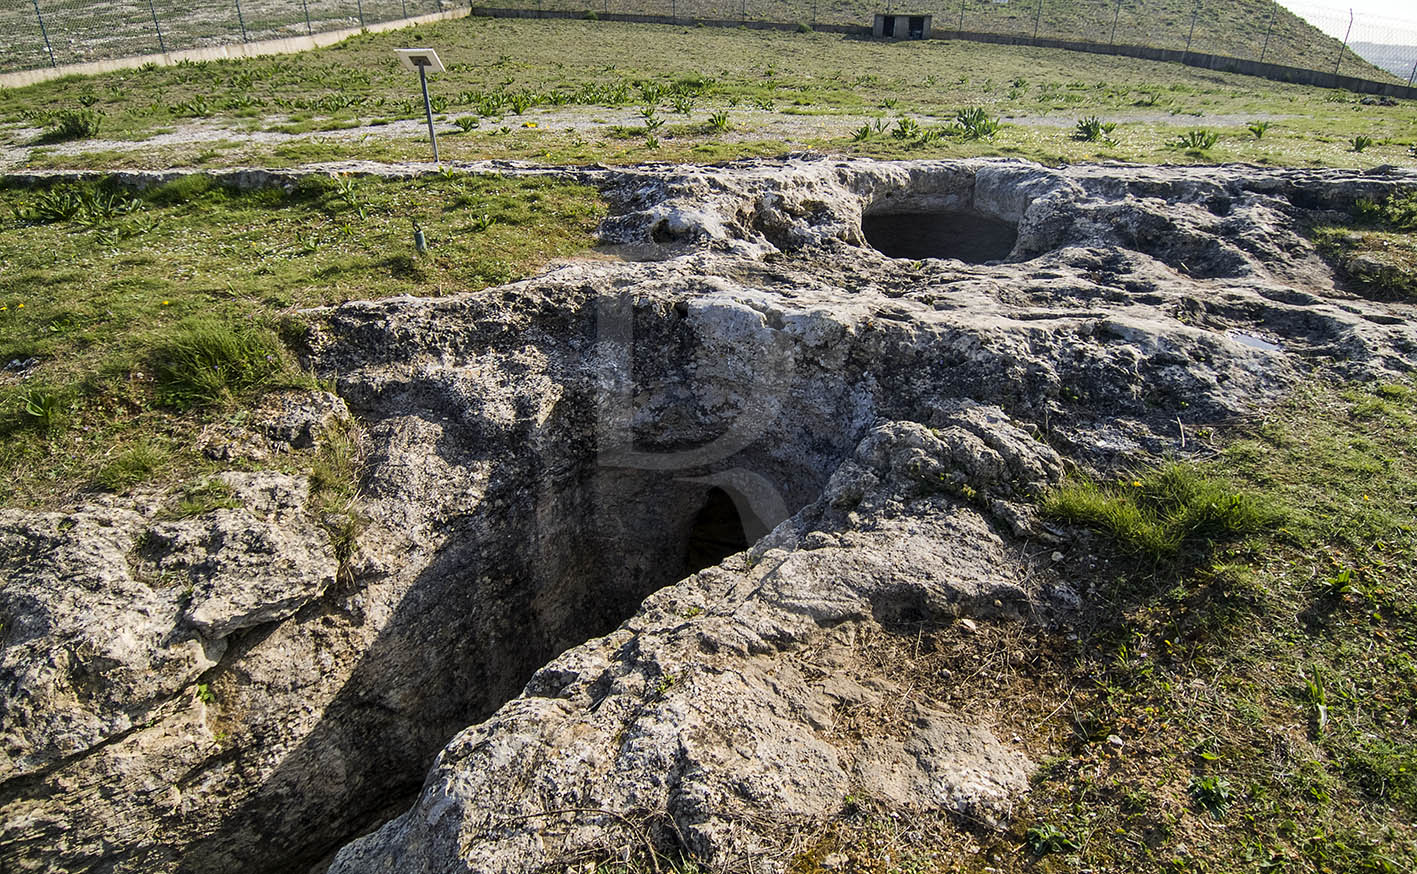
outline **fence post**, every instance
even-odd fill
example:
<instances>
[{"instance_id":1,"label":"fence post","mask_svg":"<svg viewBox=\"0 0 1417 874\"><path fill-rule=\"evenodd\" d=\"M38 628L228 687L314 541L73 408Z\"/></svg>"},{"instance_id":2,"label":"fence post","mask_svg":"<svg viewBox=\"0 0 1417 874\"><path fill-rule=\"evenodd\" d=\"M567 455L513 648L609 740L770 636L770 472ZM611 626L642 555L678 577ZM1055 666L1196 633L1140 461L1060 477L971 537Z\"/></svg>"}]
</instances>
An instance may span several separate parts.
<instances>
[{"instance_id":1,"label":"fence post","mask_svg":"<svg viewBox=\"0 0 1417 874\"><path fill-rule=\"evenodd\" d=\"M313 30L310 17L307 0L301 0L305 18L307 25L307 35L313 35ZM441 0L440 1L440 7L441 5Z\"/></svg>"},{"instance_id":2,"label":"fence post","mask_svg":"<svg viewBox=\"0 0 1417 874\"><path fill-rule=\"evenodd\" d=\"M968 0L961 0L961 5L959 23L957 30L959 33L963 33L963 29L966 5Z\"/></svg>"},{"instance_id":3,"label":"fence post","mask_svg":"<svg viewBox=\"0 0 1417 874\"><path fill-rule=\"evenodd\" d=\"M1408 88L1413 87L1414 81L1417 81L1417 62L1415 60L1412 73L1409 77Z\"/></svg>"},{"instance_id":4,"label":"fence post","mask_svg":"<svg viewBox=\"0 0 1417 874\"><path fill-rule=\"evenodd\" d=\"M356 0L357 4L357 11L361 29L366 28L366 25L364 15L362 8L362 0Z\"/></svg>"},{"instance_id":5,"label":"fence post","mask_svg":"<svg viewBox=\"0 0 1417 874\"><path fill-rule=\"evenodd\" d=\"M38 4L38 0L32 0L35 12L40 26L43 39L52 67L57 67L57 63L47 34L47 30Z\"/></svg>"},{"instance_id":6,"label":"fence post","mask_svg":"<svg viewBox=\"0 0 1417 874\"><path fill-rule=\"evenodd\" d=\"M1260 62L1263 63L1267 54L1267 49L1273 29L1277 12L1277 0L1272 0L1272 5L1271 16L1260 58Z\"/></svg>"},{"instance_id":7,"label":"fence post","mask_svg":"<svg viewBox=\"0 0 1417 874\"><path fill-rule=\"evenodd\" d=\"M240 0L235 0L236 9L238 16L238 20L242 36L243 43L249 42L244 22L244 16L241 7Z\"/></svg>"},{"instance_id":8,"label":"fence post","mask_svg":"<svg viewBox=\"0 0 1417 874\"><path fill-rule=\"evenodd\" d=\"M1350 22L1342 45L1338 56L1338 60L1335 66L1334 77L1338 76L1344 54L1351 32L1354 17L1352 8L1350 8Z\"/></svg>"},{"instance_id":9,"label":"fence post","mask_svg":"<svg viewBox=\"0 0 1417 874\"><path fill-rule=\"evenodd\" d=\"M1043 0L1038 0L1038 4L1036 12L1035 23L1033 34L1033 40L1036 42L1038 38L1039 28L1041 20L1041 15Z\"/></svg>"},{"instance_id":10,"label":"fence post","mask_svg":"<svg viewBox=\"0 0 1417 874\"><path fill-rule=\"evenodd\" d=\"M155 10L153 0L148 0L150 12L157 36L160 50L161 53L165 55L167 51L165 47L165 42Z\"/></svg>"},{"instance_id":11,"label":"fence post","mask_svg":"<svg viewBox=\"0 0 1417 874\"><path fill-rule=\"evenodd\" d=\"M401 0L402 12L402 17L406 19L408 17L407 12L407 5L406 0Z\"/></svg>"},{"instance_id":12,"label":"fence post","mask_svg":"<svg viewBox=\"0 0 1417 874\"><path fill-rule=\"evenodd\" d=\"M1118 25L1121 4L1122 0L1117 0L1114 15L1114 21L1109 41L1109 45L1115 45L1115 37Z\"/></svg>"},{"instance_id":13,"label":"fence post","mask_svg":"<svg viewBox=\"0 0 1417 874\"><path fill-rule=\"evenodd\" d=\"M1185 54L1189 54L1197 22L1202 0L1198 0L1193 13L1193 17L1188 36L1185 49Z\"/></svg>"}]
</instances>

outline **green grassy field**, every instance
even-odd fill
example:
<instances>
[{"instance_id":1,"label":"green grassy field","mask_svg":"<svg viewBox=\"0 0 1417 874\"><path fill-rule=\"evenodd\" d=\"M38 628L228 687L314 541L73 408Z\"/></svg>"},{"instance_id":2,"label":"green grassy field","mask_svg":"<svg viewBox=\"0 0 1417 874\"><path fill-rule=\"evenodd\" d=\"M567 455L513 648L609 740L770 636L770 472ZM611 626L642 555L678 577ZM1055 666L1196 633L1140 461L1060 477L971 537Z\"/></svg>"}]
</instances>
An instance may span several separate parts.
<instances>
[{"instance_id":1,"label":"green grassy field","mask_svg":"<svg viewBox=\"0 0 1417 874\"><path fill-rule=\"evenodd\" d=\"M0 370L0 506L68 506L95 490L177 484L214 466L192 446L202 426L238 415L268 388L313 386L313 379L296 368L282 341L298 330L298 308L403 294L436 295L508 282L589 245L603 206L594 190L562 183L449 175L399 184L319 176L289 195L276 189L242 194L211 186L207 177L191 177L136 197L102 185L63 186L35 191L0 188L0 271L7 280L0 294L0 363L28 362L22 377ZM413 249L413 222L423 228L430 251L422 256ZM293 457L285 462L299 468L310 459Z\"/></svg>"},{"instance_id":2,"label":"green grassy field","mask_svg":"<svg viewBox=\"0 0 1417 874\"><path fill-rule=\"evenodd\" d=\"M294 56L155 68L45 83L0 94L0 138L30 149L28 167L288 165L341 158L418 159L428 156L415 80L397 68L391 49L414 42L438 46L451 69L433 81L434 105L444 126L441 147L447 159L514 158L555 163L635 163L654 160L714 161L808 149L882 157L1017 156L1053 163L1105 160L1184 163L1238 161L1287 165L1367 166L1417 163L1417 102L1367 106L1354 94L1123 58L960 42L884 43L839 36L576 21L469 19L395 33L357 37L330 49ZM43 132L57 110L95 114L100 137L45 144ZM978 106L1002 123L996 135L977 139L949 136L955 111ZM1103 141L1076 140L1074 124L1090 115L1118 125ZM1216 144L1202 150L1177 146L1179 139L1198 127L1218 134ZM924 136L892 137L902 117L917 125ZM1247 129L1255 121L1269 122L1261 139ZM654 108L650 130L642 111Z\"/></svg>"}]
</instances>

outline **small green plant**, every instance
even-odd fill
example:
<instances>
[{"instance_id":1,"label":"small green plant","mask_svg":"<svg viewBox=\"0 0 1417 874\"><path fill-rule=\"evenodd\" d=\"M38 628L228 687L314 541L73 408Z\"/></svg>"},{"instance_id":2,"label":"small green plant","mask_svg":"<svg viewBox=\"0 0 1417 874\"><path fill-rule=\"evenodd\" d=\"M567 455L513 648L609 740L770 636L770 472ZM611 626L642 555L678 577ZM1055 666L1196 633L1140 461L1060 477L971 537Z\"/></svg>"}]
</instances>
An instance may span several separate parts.
<instances>
[{"instance_id":1,"label":"small green plant","mask_svg":"<svg viewBox=\"0 0 1417 874\"><path fill-rule=\"evenodd\" d=\"M676 113L686 115L691 114L695 101L693 96L689 94L677 94L672 97L672 104Z\"/></svg>"},{"instance_id":2,"label":"small green plant","mask_svg":"<svg viewBox=\"0 0 1417 874\"><path fill-rule=\"evenodd\" d=\"M1193 778L1189 788L1189 793L1197 806L1207 811L1216 819L1223 818L1235 798L1235 791L1229 782L1222 777L1214 776Z\"/></svg>"},{"instance_id":3,"label":"small green plant","mask_svg":"<svg viewBox=\"0 0 1417 874\"><path fill-rule=\"evenodd\" d=\"M188 100L181 101L169 107L169 111L174 117L183 118L198 118L211 116L212 112L210 105L205 97L199 94Z\"/></svg>"},{"instance_id":4,"label":"small green plant","mask_svg":"<svg viewBox=\"0 0 1417 874\"><path fill-rule=\"evenodd\" d=\"M1311 665L1307 674L1301 673L1300 677L1303 682L1302 694L1304 699L1314 710L1315 731L1321 735L1327 728L1329 717L1328 696L1324 681L1317 665Z\"/></svg>"},{"instance_id":5,"label":"small green plant","mask_svg":"<svg viewBox=\"0 0 1417 874\"><path fill-rule=\"evenodd\" d=\"M709 125L710 129L716 132L726 132L731 128L731 124L728 113L723 111L719 111L712 114L709 119Z\"/></svg>"},{"instance_id":6,"label":"small green plant","mask_svg":"<svg viewBox=\"0 0 1417 874\"><path fill-rule=\"evenodd\" d=\"M893 137L903 140L917 138L920 134L921 128L917 121L908 117L903 117L898 120L896 125L892 132Z\"/></svg>"},{"instance_id":7,"label":"small green plant","mask_svg":"<svg viewBox=\"0 0 1417 874\"><path fill-rule=\"evenodd\" d=\"M797 33L802 34L809 34L813 32L812 28L808 23L798 21L795 28Z\"/></svg>"},{"instance_id":8,"label":"small green plant","mask_svg":"<svg viewBox=\"0 0 1417 874\"><path fill-rule=\"evenodd\" d=\"M1214 147L1220 138L1218 133L1205 129L1192 129L1179 136L1172 144L1176 148L1195 151L1206 151Z\"/></svg>"},{"instance_id":9,"label":"small green plant","mask_svg":"<svg viewBox=\"0 0 1417 874\"><path fill-rule=\"evenodd\" d=\"M1374 139L1369 136L1360 134L1353 137L1350 142L1352 151L1356 153L1360 153L1375 143Z\"/></svg>"},{"instance_id":10,"label":"small green plant","mask_svg":"<svg viewBox=\"0 0 1417 874\"><path fill-rule=\"evenodd\" d=\"M352 423L345 422L327 429L318 442L317 454L309 475L311 504L329 535L339 565L338 578L343 585L353 580L349 563L357 546L358 537L366 522L358 507L360 495L359 484L364 458L363 447Z\"/></svg>"},{"instance_id":11,"label":"small green plant","mask_svg":"<svg viewBox=\"0 0 1417 874\"><path fill-rule=\"evenodd\" d=\"M1096 115L1077 120L1073 137L1076 140L1090 142L1106 141L1111 143L1111 134L1116 130L1116 123L1110 122L1102 122Z\"/></svg>"},{"instance_id":12,"label":"small green plant","mask_svg":"<svg viewBox=\"0 0 1417 874\"><path fill-rule=\"evenodd\" d=\"M509 97L507 104L515 115L521 116L527 109L532 107L535 103L532 95L527 92L518 92Z\"/></svg>"},{"instance_id":13,"label":"small green plant","mask_svg":"<svg viewBox=\"0 0 1417 874\"><path fill-rule=\"evenodd\" d=\"M93 138L99 134L103 116L96 110L85 108L77 110L69 109L59 110L49 115L43 136L44 140L51 142Z\"/></svg>"},{"instance_id":14,"label":"small green plant","mask_svg":"<svg viewBox=\"0 0 1417 874\"><path fill-rule=\"evenodd\" d=\"M1270 121L1255 121L1247 124L1247 130L1253 135L1256 140L1262 139L1264 135L1270 127Z\"/></svg>"},{"instance_id":15,"label":"small green plant","mask_svg":"<svg viewBox=\"0 0 1417 874\"><path fill-rule=\"evenodd\" d=\"M954 125L960 135L967 140L991 139L997 134L1000 128L1000 123L998 119L990 116L983 107L969 107L955 111Z\"/></svg>"},{"instance_id":16,"label":"small green plant","mask_svg":"<svg viewBox=\"0 0 1417 874\"><path fill-rule=\"evenodd\" d=\"M23 224L48 224L67 220L86 229L100 227L142 207L143 202L125 192L107 190L92 186L77 185L73 186L59 186L38 192L29 203L14 209L15 218Z\"/></svg>"},{"instance_id":17,"label":"small green plant","mask_svg":"<svg viewBox=\"0 0 1417 874\"><path fill-rule=\"evenodd\" d=\"M196 696L198 700L207 705L211 705L215 704L216 700L215 694L211 691L209 684L203 683L199 683L196 687Z\"/></svg>"},{"instance_id":18,"label":"small green plant","mask_svg":"<svg viewBox=\"0 0 1417 874\"><path fill-rule=\"evenodd\" d=\"M873 135L873 127L869 124L864 124L853 132L852 140L858 142L862 142L867 140Z\"/></svg>"},{"instance_id":19,"label":"small green plant","mask_svg":"<svg viewBox=\"0 0 1417 874\"><path fill-rule=\"evenodd\" d=\"M19 397L19 406L24 416L32 423L44 429L49 429L58 423L64 408L64 402L59 392L43 387L34 386L23 389Z\"/></svg>"},{"instance_id":20,"label":"small green plant","mask_svg":"<svg viewBox=\"0 0 1417 874\"><path fill-rule=\"evenodd\" d=\"M360 190L358 182L355 178L342 174L332 176L336 197L340 200L361 219L367 218L366 205Z\"/></svg>"},{"instance_id":21,"label":"small green plant","mask_svg":"<svg viewBox=\"0 0 1417 874\"><path fill-rule=\"evenodd\" d=\"M1025 834L1025 840L1033 853L1038 856L1060 853L1075 852L1083 848L1081 843L1074 837L1057 826L1050 823L1045 823L1028 828Z\"/></svg>"},{"instance_id":22,"label":"small green plant","mask_svg":"<svg viewBox=\"0 0 1417 874\"><path fill-rule=\"evenodd\" d=\"M887 98L882 100L880 106L888 111L894 111L899 103L897 98Z\"/></svg>"},{"instance_id":23,"label":"small green plant","mask_svg":"<svg viewBox=\"0 0 1417 874\"><path fill-rule=\"evenodd\" d=\"M659 148L660 142L658 138L651 134L644 139L644 147L649 150L655 150Z\"/></svg>"},{"instance_id":24,"label":"small green plant","mask_svg":"<svg viewBox=\"0 0 1417 874\"><path fill-rule=\"evenodd\" d=\"M480 118L473 116L463 116L456 119L454 123L462 132L467 133L480 126Z\"/></svg>"},{"instance_id":25,"label":"small green plant","mask_svg":"<svg viewBox=\"0 0 1417 874\"><path fill-rule=\"evenodd\" d=\"M476 233L480 233L489 229L497 222L497 218L490 214L484 213L473 217L469 228Z\"/></svg>"}]
</instances>

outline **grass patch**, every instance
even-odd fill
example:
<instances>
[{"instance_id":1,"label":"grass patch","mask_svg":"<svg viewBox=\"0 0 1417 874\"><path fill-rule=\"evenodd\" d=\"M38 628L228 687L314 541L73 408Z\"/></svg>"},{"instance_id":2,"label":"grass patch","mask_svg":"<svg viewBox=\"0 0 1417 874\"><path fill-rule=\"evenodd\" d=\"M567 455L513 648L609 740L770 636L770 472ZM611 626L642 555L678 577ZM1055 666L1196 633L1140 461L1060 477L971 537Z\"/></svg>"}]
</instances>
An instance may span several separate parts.
<instances>
[{"instance_id":1,"label":"grass patch","mask_svg":"<svg viewBox=\"0 0 1417 874\"><path fill-rule=\"evenodd\" d=\"M311 505L330 537L339 568L337 574L338 580L343 583L353 579L349 564L357 547L358 536L365 526L365 520L358 510L359 483L364 456L358 433L351 423L328 429L320 442L310 473Z\"/></svg>"},{"instance_id":2,"label":"grass patch","mask_svg":"<svg viewBox=\"0 0 1417 874\"><path fill-rule=\"evenodd\" d=\"M1076 478L1050 493L1044 500L1043 511L1048 517L1071 524L1087 526L1109 535L1123 551L1157 561L1174 559L1184 547L1209 547L1218 541L1230 540L1255 533L1283 518L1279 512L1267 507L1255 497L1208 475L1194 465L1174 462L1103 483L1084 477Z\"/></svg>"},{"instance_id":3,"label":"grass patch","mask_svg":"<svg viewBox=\"0 0 1417 874\"><path fill-rule=\"evenodd\" d=\"M1381 202L1361 201L1355 207L1352 224L1346 225L1324 225L1314 228L1312 234L1318 249L1344 278L1349 280L1354 289L1372 298L1408 301L1417 300L1417 190L1395 193Z\"/></svg>"},{"instance_id":4,"label":"grass patch","mask_svg":"<svg viewBox=\"0 0 1417 874\"><path fill-rule=\"evenodd\" d=\"M166 515L170 518L186 518L211 512L218 509L235 509L242 506L233 489L226 483L220 479L213 477L190 484L182 490L175 504Z\"/></svg>"},{"instance_id":5,"label":"grass patch","mask_svg":"<svg viewBox=\"0 0 1417 874\"><path fill-rule=\"evenodd\" d=\"M258 387L289 366L285 350L273 331L255 325L226 323L203 317L195 317L178 325L155 346L150 358L159 402L179 410L201 405L214 405L230 402L235 393Z\"/></svg>"},{"instance_id":6,"label":"grass patch","mask_svg":"<svg viewBox=\"0 0 1417 874\"><path fill-rule=\"evenodd\" d=\"M170 452L157 444L144 439L121 450L99 469L95 477L95 484L108 491L121 492L132 486L145 481L159 472L168 460Z\"/></svg>"},{"instance_id":7,"label":"grass patch","mask_svg":"<svg viewBox=\"0 0 1417 874\"><path fill-rule=\"evenodd\" d=\"M0 292L0 362L30 362L20 377L5 375L0 396L0 505L65 506L88 484L118 490L139 481L181 482L212 467L193 447L200 430L229 416L231 402L245 403L270 386L307 384L280 338L300 308L404 294L434 296L472 290L526 276L551 260L589 248L604 206L593 189L573 184L449 173L411 181L323 177L289 192L273 189L244 192L223 188L204 176L188 176L136 195L104 182L0 190L0 268L7 280ZM157 467L118 461L156 446L171 447ZM414 251L412 220L423 228L430 251L421 257Z\"/></svg>"}]
</instances>

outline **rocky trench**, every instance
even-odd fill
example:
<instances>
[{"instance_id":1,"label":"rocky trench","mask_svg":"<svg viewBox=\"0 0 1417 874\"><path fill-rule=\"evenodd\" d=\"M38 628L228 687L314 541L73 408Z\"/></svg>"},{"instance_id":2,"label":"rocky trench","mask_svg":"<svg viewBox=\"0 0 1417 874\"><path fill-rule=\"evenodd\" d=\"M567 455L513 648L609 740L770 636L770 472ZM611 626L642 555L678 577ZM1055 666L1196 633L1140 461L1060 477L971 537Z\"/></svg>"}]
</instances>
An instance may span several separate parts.
<instances>
[{"instance_id":1,"label":"rocky trench","mask_svg":"<svg viewBox=\"0 0 1417 874\"><path fill-rule=\"evenodd\" d=\"M599 183L615 209L601 236L649 261L574 261L518 284L444 299L365 302L313 313L303 355L337 383L337 394L271 397L239 431L211 435L210 450L231 457L320 442L336 429L354 433L363 456L358 511L367 523L342 573L303 478L273 473L223 473L241 506L171 519L163 494L88 498L66 513L0 512L3 715L0 756L0 866L11 871L529 871L651 847L691 853L717 868L782 868L795 836L837 813L853 792L908 810L950 810L978 822L1003 822L1033 766L977 713L950 712L859 657L874 635L1009 615L1046 623L1080 608L1087 581L1063 578L1046 559L1067 537L1036 518L1033 499L1071 465L1096 468L1182 448L1186 432L1258 412L1304 378L1373 379L1411 371L1417 352L1407 306L1366 300L1338 284L1301 234L1305 223L1417 181L1403 173L1104 167L1051 170L1015 161L879 163L809 159L717 167L564 172ZM292 174L261 172L228 182L287 185Z\"/></svg>"}]
</instances>

